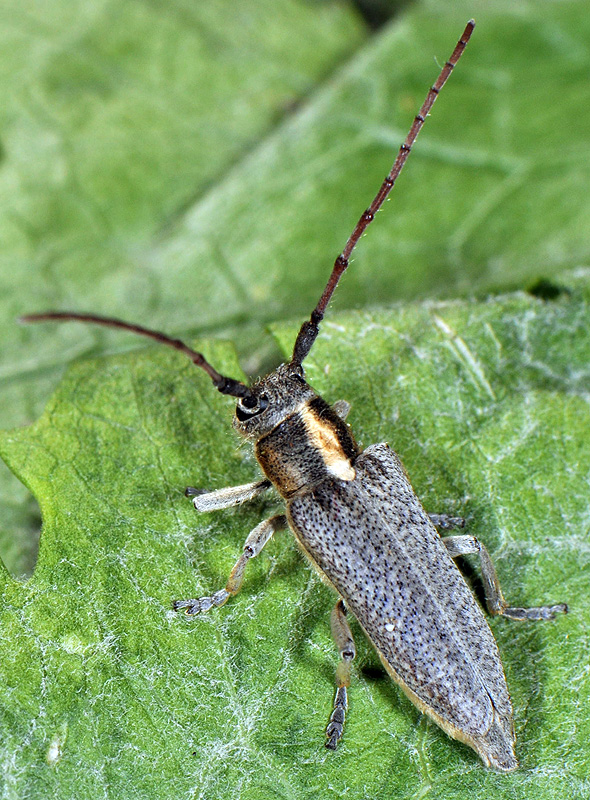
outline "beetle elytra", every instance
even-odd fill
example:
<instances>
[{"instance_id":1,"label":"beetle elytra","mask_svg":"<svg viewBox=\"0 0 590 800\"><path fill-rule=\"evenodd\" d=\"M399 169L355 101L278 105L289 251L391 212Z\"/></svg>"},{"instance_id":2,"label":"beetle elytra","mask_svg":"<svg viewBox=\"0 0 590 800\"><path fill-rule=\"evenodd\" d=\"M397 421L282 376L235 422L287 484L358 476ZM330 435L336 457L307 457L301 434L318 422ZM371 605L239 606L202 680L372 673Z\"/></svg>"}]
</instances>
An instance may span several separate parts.
<instances>
[{"instance_id":1,"label":"beetle elytra","mask_svg":"<svg viewBox=\"0 0 590 800\"><path fill-rule=\"evenodd\" d=\"M509 607L505 601L487 549L472 535L459 535L441 538L438 531L462 526L463 520L426 513L414 492L398 456L384 443L360 449L346 421L349 408L344 400L329 406L306 382L302 364L315 342L324 313L357 243L390 192L436 98L464 50L476 23L470 21L416 116L392 168L368 209L361 216L333 268L318 304L298 333L291 360L251 386L220 374L204 357L181 342L156 331L112 318L66 312L50 312L23 317L23 321L76 320L133 331L184 352L209 375L216 389L237 398L233 428L253 442L256 457L265 477L247 485L206 492L191 488L185 490L200 513L241 504L274 487L285 501L285 512L259 523L250 534L224 588L208 596L174 602L174 608L193 616L221 606L240 590L248 561L259 553L276 530L289 527L307 558L339 596L331 617L332 633L341 656L336 671L336 696L326 731L326 747L335 749L343 734L355 646L347 615L350 611L378 652L385 668L416 706L452 736L474 748L486 766L507 772L517 768L512 707L496 642L482 612L453 560L459 555L479 554L488 611L517 620L551 619L568 608L565 604L528 608Z\"/></svg>"}]
</instances>

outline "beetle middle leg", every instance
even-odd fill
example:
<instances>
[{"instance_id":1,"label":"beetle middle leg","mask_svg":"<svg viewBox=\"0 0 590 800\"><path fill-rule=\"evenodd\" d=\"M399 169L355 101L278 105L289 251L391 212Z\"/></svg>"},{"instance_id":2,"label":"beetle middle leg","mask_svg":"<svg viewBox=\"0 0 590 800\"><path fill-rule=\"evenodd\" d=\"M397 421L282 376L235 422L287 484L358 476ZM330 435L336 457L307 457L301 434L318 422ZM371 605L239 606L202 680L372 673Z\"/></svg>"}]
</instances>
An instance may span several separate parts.
<instances>
[{"instance_id":1,"label":"beetle middle leg","mask_svg":"<svg viewBox=\"0 0 590 800\"><path fill-rule=\"evenodd\" d=\"M173 602L173 607L175 611L183 609L187 615L195 615L209 610L214 607L220 607L231 597L240 591L243 581L246 566L249 560L258 555L275 532L287 527L287 518L283 515L277 515L262 522L251 531L245 542L242 554L233 567L224 589L220 590L209 596L187 600L178 600Z\"/></svg>"},{"instance_id":2,"label":"beetle middle leg","mask_svg":"<svg viewBox=\"0 0 590 800\"><path fill-rule=\"evenodd\" d=\"M428 514L431 521L438 530L450 530L458 528L465 528L465 518L461 517L455 517L445 514Z\"/></svg>"},{"instance_id":3,"label":"beetle middle leg","mask_svg":"<svg viewBox=\"0 0 590 800\"><path fill-rule=\"evenodd\" d=\"M333 637L339 650L341 659L336 670L336 679L337 687L334 702L334 707L326 731L327 740L325 746L330 749L335 750L342 735L348 703L347 696L347 689L350 685L351 665L356 653L355 643L346 617L347 613L343 600L339 599L331 614L331 628Z\"/></svg>"},{"instance_id":4,"label":"beetle middle leg","mask_svg":"<svg viewBox=\"0 0 590 800\"><path fill-rule=\"evenodd\" d=\"M464 555L473 554L479 554L487 608L491 615L502 615L514 620L549 620L554 618L557 613L567 613L567 605L563 603L547 606L526 608L518 607L510 607L505 600L500 586L496 571L488 551L483 544L473 536L465 535L447 537L442 540L452 558Z\"/></svg>"}]
</instances>

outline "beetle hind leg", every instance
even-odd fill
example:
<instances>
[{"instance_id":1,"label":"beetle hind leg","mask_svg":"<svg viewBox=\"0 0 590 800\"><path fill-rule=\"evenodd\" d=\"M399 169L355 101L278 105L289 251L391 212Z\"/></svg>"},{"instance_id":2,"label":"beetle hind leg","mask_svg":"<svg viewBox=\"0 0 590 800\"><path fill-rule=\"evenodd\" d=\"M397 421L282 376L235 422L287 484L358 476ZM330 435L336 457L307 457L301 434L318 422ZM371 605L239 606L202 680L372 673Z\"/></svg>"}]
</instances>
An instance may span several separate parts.
<instances>
[{"instance_id":1,"label":"beetle hind leg","mask_svg":"<svg viewBox=\"0 0 590 800\"><path fill-rule=\"evenodd\" d=\"M483 544L473 536L466 535L445 537L443 541L451 558L463 555L479 554L487 608L491 615L501 615L517 621L526 620L551 620L559 613L567 613L568 609L567 604L563 603L546 606L526 608L509 606L505 600L500 586L496 571L488 551Z\"/></svg>"},{"instance_id":2,"label":"beetle hind leg","mask_svg":"<svg viewBox=\"0 0 590 800\"><path fill-rule=\"evenodd\" d=\"M339 599L331 614L331 629L334 640L339 650L341 659L338 664L336 671L336 679L337 687L334 702L334 707L326 731L327 739L325 745L328 749L336 750L339 741L342 736L348 704L347 690L350 684L352 662L356 654L355 643L346 617L347 613L343 600Z\"/></svg>"}]
</instances>

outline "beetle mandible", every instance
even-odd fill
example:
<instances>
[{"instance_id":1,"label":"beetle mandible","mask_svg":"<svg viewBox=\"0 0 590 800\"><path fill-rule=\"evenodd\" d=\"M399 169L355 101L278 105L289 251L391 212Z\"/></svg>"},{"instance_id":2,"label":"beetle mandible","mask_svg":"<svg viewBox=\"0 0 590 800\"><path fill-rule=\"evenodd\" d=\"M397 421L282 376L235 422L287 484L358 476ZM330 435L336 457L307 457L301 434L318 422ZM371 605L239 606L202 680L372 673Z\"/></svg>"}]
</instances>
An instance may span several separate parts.
<instances>
[{"instance_id":1,"label":"beetle mandible","mask_svg":"<svg viewBox=\"0 0 590 800\"><path fill-rule=\"evenodd\" d=\"M463 526L463 519L427 514L414 492L399 457L384 442L360 450L346 421L349 407L343 400L331 406L306 383L302 364L312 348L327 307L356 244L391 191L434 102L464 50L476 23L471 19L428 94L389 172L369 208L362 214L335 265L317 305L298 333L291 360L251 386L218 373L200 353L160 332L112 318L66 312L50 312L25 316L22 321L73 320L120 328L144 335L183 352L207 372L217 390L237 398L233 428L254 443L255 454L265 477L247 485L207 492L191 488L185 490L198 511L211 511L244 503L274 486L285 501L285 513L261 522L250 534L224 588L207 597L176 601L173 608L194 615L221 606L240 590L248 560L258 555L275 531L289 526L305 555L339 596L331 617L332 634L340 653L333 710L326 731L326 746L335 750L343 732L355 645L346 615L351 612L378 652L385 668L414 704L453 737L473 747L487 767L509 772L517 767L512 707L496 642L482 612L453 559L464 554L479 554L488 612L517 620L551 619L568 608L565 604L530 608L510 607L505 601L490 557L483 544L470 534L441 538L437 530Z\"/></svg>"}]
</instances>

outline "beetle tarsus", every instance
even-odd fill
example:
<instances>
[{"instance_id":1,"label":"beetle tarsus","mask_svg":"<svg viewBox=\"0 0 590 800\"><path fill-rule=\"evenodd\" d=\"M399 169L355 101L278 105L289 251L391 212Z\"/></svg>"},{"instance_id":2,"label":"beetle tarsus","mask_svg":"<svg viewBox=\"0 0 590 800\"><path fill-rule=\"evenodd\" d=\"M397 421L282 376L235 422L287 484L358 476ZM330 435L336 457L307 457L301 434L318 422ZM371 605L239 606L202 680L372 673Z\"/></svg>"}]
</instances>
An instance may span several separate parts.
<instances>
[{"instance_id":1,"label":"beetle tarsus","mask_svg":"<svg viewBox=\"0 0 590 800\"><path fill-rule=\"evenodd\" d=\"M177 600L172 603L174 611L184 610L187 615L191 616L206 612L212 608L222 606L229 598L230 594L226 589L222 589L210 596L187 600Z\"/></svg>"},{"instance_id":2,"label":"beetle tarsus","mask_svg":"<svg viewBox=\"0 0 590 800\"><path fill-rule=\"evenodd\" d=\"M186 487L184 494L187 497L192 497L199 496L203 494L206 494L208 490L200 489L194 487Z\"/></svg>"},{"instance_id":3,"label":"beetle tarsus","mask_svg":"<svg viewBox=\"0 0 590 800\"><path fill-rule=\"evenodd\" d=\"M345 686L339 686L336 691L333 710L326 731L327 740L324 747L332 750L336 750L339 741L342 736L348 704L347 699L347 690Z\"/></svg>"},{"instance_id":4,"label":"beetle tarsus","mask_svg":"<svg viewBox=\"0 0 590 800\"><path fill-rule=\"evenodd\" d=\"M557 614L568 614L568 606L564 603L560 603L554 605L528 608L514 607L505 607L501 614L513 620L519 621L524 620L536 621L545 620L554 620Z\"/></svg>"}]
</instances>

